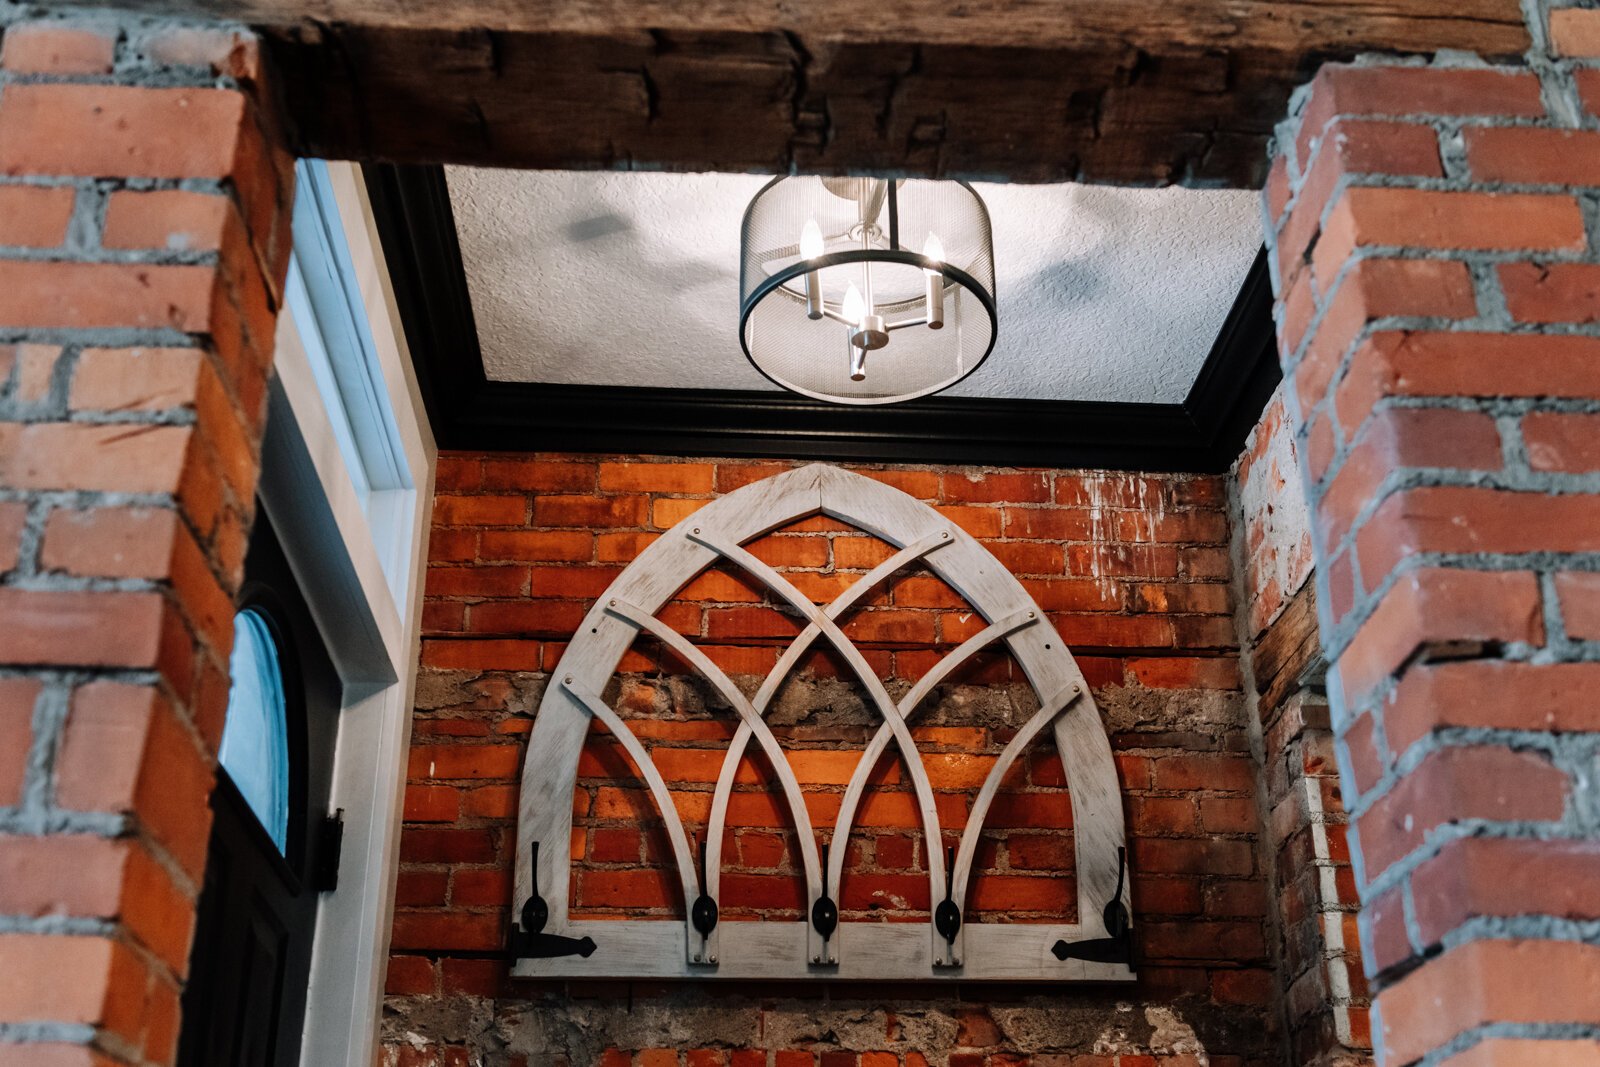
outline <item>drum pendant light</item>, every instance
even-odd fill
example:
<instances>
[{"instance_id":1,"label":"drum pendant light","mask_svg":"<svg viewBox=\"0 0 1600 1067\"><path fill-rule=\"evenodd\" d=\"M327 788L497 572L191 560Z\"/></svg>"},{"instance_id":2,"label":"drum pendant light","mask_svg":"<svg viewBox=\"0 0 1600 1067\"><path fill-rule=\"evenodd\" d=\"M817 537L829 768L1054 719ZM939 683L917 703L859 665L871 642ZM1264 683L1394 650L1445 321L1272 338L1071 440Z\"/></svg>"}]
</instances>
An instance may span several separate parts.
<instances>
[{"instance_id":1,"label":"drum pendant light","mask_svg":"<svg viewBox=\"0 0 1600 1067\"><path fill-rule=\"evenodd\" d=\"M997 332L992 235L987 209L974 189L964 182L797 176L777 178L755 195L743 218L741 259L741 344L752 364L775 384L809 397L842 404L869 405L906 401L945 390L976 370L992 349Z\"/></svg>"}]
</instances>

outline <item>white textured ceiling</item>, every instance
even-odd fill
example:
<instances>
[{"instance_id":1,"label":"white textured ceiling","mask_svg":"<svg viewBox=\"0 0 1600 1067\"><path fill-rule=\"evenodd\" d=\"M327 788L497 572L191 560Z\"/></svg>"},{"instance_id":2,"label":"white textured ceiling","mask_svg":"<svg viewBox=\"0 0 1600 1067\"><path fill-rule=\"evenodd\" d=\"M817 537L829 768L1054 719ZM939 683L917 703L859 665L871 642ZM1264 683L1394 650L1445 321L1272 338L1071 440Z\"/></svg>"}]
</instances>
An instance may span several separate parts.
<instances>
[{"instance_id":1,"label":"white textured ceiling","mask_svg":"<svg viewBox=\"0 0 1600 1067\"><path fill-rule=\"evenodd\" d=\"M752 389L777 389L748 364L738 340L739 227L744 207L768 178L749 175L508 171L451 167L447 177L485 365L490 379L575 384ZM1256 193L1246 191L1140 190L1067 184L1040 186L977 184L992 216L1000 332L989 362L950 392L955 395L1021 398L1177 402L1186 396L1261 242Z\"/></svg>"}]
</instances>

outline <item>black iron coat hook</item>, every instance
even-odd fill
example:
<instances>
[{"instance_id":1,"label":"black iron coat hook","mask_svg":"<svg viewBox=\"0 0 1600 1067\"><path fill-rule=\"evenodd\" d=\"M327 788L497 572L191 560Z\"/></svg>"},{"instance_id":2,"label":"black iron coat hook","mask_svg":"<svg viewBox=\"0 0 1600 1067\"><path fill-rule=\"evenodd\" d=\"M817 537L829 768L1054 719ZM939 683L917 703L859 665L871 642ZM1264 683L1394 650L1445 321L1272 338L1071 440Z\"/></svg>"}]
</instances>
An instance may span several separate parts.
<instances>
[{"instance_id":1,"label":"black iron coat hook","mask_svg":"<svg viewBox=\"0 0 1600 1067\"><path fill-rule=\"evenodd\" d=\"M1051 950L1058 960L1079 959L1092 962L1121 963L1133 968L1133 944L1130 915L1121 899L1126 872L1126 848L1118 848L1119 867L1118 880L1113 894L1103 910L1103 921L1109 937L1068 942L1063 939L1056 941Z\"/></svg>"},{"instance_id":2,"label":"black iron coat hook","mask_svg":"<svg viewBox=\"0 0 1600 1067\"><path fill-rule=\"evenodd\" d=\"M826 892L829 864L829 842L821 845L821 860L823 892L813 904L810 917L812 925L825 944L830 940L838 925L839 918L837 905ZM819 956L812 959L812 963L823 963L825 958Z\"/></svg>"},{"instance_id":3,"label":"black iron coat hook","mask_svg":"<svg viewBox=\"0 0 1600 1067\"><path fill-rule=\"evenodd\" d=\"M953 881L955 858L955 849L951 847L947 849L945 898L936 906L934 913L934 925L937 932L949 943L953 945L962 924L962 915L960 906L953 900Z\"/></svg>"},{"instance_id":4,"label":"black iron coat hook","mask_svg":"<svg viewBox=\"0 0 1600 1067\"><path fill-rule=\"evenodd\" d=\"M513 922L508 939L507 954L512 960L562 957L576 955L587 959L597 948L591 937L575 938L541 932L549 917L548 905L538 891L538 865L539 843L535 840L531 844L532 894L521 909L520 924Z\"/></svg>"}]
</instances>

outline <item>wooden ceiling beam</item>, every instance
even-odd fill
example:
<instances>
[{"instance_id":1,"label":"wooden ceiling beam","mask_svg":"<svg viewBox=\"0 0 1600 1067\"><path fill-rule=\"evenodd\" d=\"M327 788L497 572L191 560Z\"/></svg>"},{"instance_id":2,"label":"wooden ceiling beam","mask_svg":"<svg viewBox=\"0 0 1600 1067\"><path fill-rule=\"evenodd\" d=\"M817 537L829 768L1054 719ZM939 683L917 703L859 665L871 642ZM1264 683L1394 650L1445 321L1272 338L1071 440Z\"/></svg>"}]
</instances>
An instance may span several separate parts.
<instances>
[{"instance_id":1,"label":"wooden ceiling beam","mask_svg":"<svg viewBox=\"0 0 1600 1067\"><path fill-rule=\"evenodd\" d=\"M538 168L617 168L832 173L863 171L1012 180L1257 186L1266 162L1266 140L1292 92L1323 61L1373 52L1428 54L1449 48L1497 59L1522 53L1529 43L1517 0L881 0L451 0L120 0L119 6L161 13L230 18L259 26L268 36L300 151L326 157Z\"/></svg>"}]
</instances>

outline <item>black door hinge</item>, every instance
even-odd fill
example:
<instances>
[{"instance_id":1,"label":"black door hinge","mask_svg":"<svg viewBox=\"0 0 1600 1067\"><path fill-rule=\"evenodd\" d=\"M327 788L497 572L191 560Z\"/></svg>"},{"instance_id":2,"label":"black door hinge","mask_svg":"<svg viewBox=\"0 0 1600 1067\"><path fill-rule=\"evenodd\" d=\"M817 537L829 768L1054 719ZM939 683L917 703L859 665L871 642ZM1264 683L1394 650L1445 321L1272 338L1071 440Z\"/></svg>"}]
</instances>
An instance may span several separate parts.
<instances>
[{"instance_id":1,"label":"black door hinge","mask_svg":"<svg viewBox=\"0 0 1600 1067\"><path fill-rule=\"evenodd\" d=\"M330 892L337 888L344 830L343 808L323 817L318 825L311 881L312 887L317 892Z\"/></svg>"}]
</instances>

